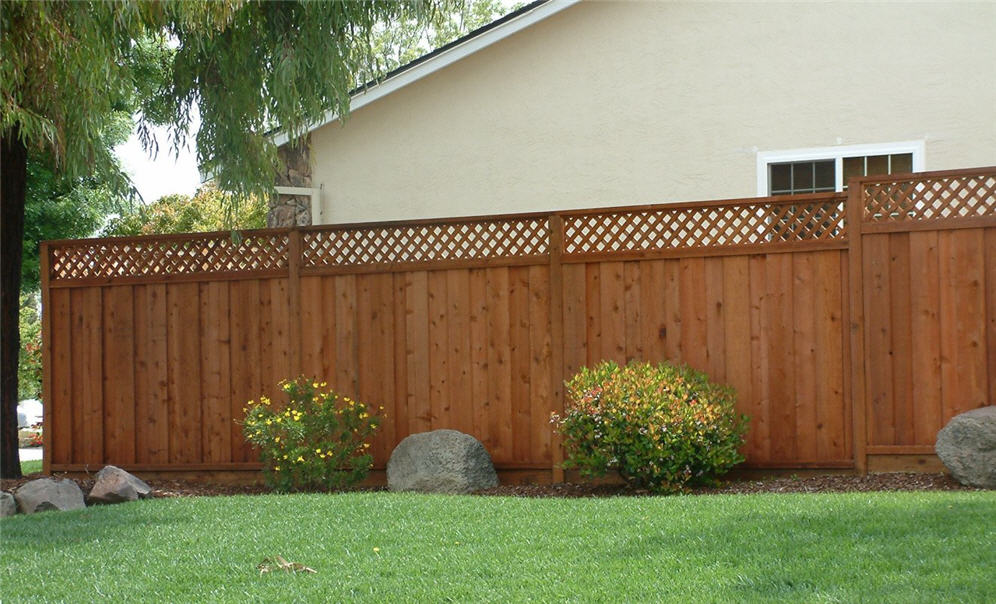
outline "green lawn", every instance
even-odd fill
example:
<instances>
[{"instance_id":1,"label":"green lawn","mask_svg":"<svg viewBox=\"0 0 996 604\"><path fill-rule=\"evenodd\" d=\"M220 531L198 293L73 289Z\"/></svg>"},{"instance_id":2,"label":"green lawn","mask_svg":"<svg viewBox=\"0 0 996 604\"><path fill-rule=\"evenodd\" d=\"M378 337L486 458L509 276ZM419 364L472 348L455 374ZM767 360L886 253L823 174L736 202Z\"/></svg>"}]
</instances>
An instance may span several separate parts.
<instances>
[{"instance_id":1,"label":"green lawn","mask_svg":"<svg viewBox=\"0 0 996 604\"><path fill-rule=\"evenodd\" d=\"M19 516L0 520L3 600L15 602L60 601L342 601L628 601L983 602L996 592L996 491L801 495L714 496L567 500L429 496L377 493L164 499L60 513ZM255 566L265 557L277 555L313 567L319 574L259 574Z\"/></svg>"},{"instance_id":2,"label":"green lawn","mask_svg":"<svg viewBox=\"0 0 996 604\"><path fill-rule=\"evenodd\" d=\"M24 461L20 462L21 470L22 474L26 475L42 471L42 460L32 460L28 461Z\"/></svg>"}]
</instances>

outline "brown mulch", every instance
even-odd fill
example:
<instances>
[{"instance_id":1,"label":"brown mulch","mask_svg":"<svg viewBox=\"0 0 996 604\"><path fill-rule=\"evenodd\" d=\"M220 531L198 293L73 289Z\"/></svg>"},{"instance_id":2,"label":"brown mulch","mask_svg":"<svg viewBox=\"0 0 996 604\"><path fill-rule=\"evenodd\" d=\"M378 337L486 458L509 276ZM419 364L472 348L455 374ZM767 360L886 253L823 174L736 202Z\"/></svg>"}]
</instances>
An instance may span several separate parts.
<instances>
[{"instance_id":1,"label":"brown mulch","mask_svg":"<svg viewBox=\"0 0 996 604\"><path fill-rule=\"evenodd\" d=\"M947 474L901 473L886 473L861 476L839 474L724 481L717 487L696 487L689 492L693 495L712 494L802 493L893 491L932 491L981 490L961 485ZM530 485L503 485L475 493L484 496L551 497L573 498L586 497L638 496L649 494L644 491L629 488L622 484L557 483ZM176 480L147 480L155 497L254 495L268 493L267 489L260 485L225 485ZM0 480L0 490L9 492L31 480L44 477L41 473L14 480ZM85 494L93 487L93 478L75 479ZM382 490L383 487L367 487L359 490Z\"/></svg>"}]
</instances>

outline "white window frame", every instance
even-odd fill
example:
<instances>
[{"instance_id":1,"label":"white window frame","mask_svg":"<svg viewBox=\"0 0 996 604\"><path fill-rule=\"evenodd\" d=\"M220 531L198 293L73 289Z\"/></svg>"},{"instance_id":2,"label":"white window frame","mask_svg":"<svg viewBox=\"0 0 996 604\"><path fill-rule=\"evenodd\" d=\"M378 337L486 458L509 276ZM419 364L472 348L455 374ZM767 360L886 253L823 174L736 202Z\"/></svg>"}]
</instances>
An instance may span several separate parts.
<instances>
[{"instance_id":1,"label":"white window frame","mask_svg":"<svg viewBox=\"0 0 996 604\"><path fill-rule=\"evenodd\" d=\"M845 157L885 155L912 153L912 170L916 172L925 171L925 140L920 140L886 143L845 145L784 150L762 151L757 152L757 186L758 196L765 197L770 195L770 188L768 168L770 164L793 162L815 161L833 159L835 163L835 191L841 192L844 186L843 177L843 161Z\"/></svg>"}]
</instances>

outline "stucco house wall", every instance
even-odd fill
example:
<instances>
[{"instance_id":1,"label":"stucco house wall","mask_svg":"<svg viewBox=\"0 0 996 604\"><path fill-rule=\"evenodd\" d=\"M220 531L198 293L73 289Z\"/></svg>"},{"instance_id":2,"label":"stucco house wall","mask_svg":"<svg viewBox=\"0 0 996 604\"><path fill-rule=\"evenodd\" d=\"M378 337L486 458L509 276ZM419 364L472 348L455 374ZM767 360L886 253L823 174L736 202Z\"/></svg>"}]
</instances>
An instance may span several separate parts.
<instances>
[{"instance_id":1,"label":"stucco house wall","mask_svg":"<svg viewBox=\"0 0 996 604\"><path fill-rule=\"evenodd\" d=\"M916 168L935 170L996 164L996 4L690 4L655 2L580 2L353 112L345 124L335 121L311 132L312 187L323 189L316 224L486 214L741 197L763 194L758 157L774 151L901 142L918 146Z\"/></svg>"}]
</instances>

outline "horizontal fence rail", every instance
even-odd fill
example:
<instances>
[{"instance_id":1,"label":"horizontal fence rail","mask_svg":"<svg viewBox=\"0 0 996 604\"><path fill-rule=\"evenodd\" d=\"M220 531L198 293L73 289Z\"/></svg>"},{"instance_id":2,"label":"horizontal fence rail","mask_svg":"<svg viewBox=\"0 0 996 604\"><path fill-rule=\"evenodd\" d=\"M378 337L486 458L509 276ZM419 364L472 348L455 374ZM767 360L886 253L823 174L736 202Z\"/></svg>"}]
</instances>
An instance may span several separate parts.
<instances>
[{"instance_id":1,"label":"horizontal fence rail","mask_svg":"<svg viewBox=\"0 0 996 604\"><path fill-rule=\"evenodd\" d=\"M386 408L388 417L374 444L375 463L382 468L394 446L408 434L439 428L456 428L482 439L499 469L559 479L562 450L549 422L550 412L563 410L562 383L580 367L607 359L685 362L736 388L739 409L752 417L744 454L752 467L885 468L928 453L937 430L955 413L996 400L996 168L852 179L847 192L527 214L215 233L45 242L42 247L46 469L70 471L109 463L147 470L212 472L257 469L237 423L246 402L263 394L279 400L276 381L301 374L323 378L344 394Z\"/></svg>"}]
</instances>

